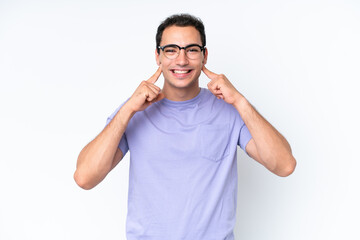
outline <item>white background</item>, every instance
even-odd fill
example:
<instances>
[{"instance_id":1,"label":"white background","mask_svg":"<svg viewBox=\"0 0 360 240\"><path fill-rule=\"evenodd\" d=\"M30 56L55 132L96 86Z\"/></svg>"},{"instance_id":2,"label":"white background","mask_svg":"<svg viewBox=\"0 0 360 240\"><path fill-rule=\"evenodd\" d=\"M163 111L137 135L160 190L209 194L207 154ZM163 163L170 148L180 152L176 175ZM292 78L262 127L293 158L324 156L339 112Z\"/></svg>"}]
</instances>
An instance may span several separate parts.
<instances>
[{"instance_id":1,"label":"white background","mask_svg":"<svg viewBox=\"0 0 360 240\"><path fill-rule=\"evenodd\" d=\"M201 18L205 24L209 51L208 68L217 73L224 73L236 87L289 141L298 164L294 173L286 178L277 177L239 150L238 163L239 180L237 218L235 236L237 240L340 239L360 239L359 229L360 203L359 187L360 179L358 172L360 158L355 151L359 145L359 124L360 36L360 1L281 0L269 1L250 0L238 1L79 1L0 1L0 177L0 240L19 239L125 239L125 226L127 202L129 155L113 170L101 184L89 191L82 190L74 183L73 176L77 157L82 148L102 130L108 117L118 105L129 97L141 81L151 76L157 69L154 56L156 28L170 14L185 12L193 14ZM206 87L208 79L202 74L201 86ZM161 78L156 85L161 87L164 82Z\"/></svg>"}]
</instances>

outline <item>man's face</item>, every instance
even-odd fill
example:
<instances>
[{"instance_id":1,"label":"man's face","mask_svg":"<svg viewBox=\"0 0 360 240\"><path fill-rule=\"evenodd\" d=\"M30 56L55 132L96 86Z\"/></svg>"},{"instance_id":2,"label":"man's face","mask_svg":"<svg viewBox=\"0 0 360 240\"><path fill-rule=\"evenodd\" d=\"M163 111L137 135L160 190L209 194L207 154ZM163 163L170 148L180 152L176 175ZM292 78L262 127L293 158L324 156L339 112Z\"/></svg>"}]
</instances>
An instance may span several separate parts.
<instances>
[{"instance_id":1,"label":"man's face","mask_svg":"<svg viewBox=\"0 0 360 240\"><path fill-rule=\"evenodd\" d=\"M202 66L206 63L207 57L207 49L205 55L201 52L201 57L197 59L189 59L186 55L185 50L182 49L180 52L178 57L174 59L168 59L164 54L161 49L159 55L156 51L156 60L158 64L162 69L163 75L165 80L171 87L178 88L185 88L197 85L198 79L201 73ZM187 46L191 44L195 44L202 45L200 34L194 27L190 26L186 27L170 26L163 31L162 38L160 44L160 46L171 44L175 44L181 47Z\"/></svg>"}]
</instances>

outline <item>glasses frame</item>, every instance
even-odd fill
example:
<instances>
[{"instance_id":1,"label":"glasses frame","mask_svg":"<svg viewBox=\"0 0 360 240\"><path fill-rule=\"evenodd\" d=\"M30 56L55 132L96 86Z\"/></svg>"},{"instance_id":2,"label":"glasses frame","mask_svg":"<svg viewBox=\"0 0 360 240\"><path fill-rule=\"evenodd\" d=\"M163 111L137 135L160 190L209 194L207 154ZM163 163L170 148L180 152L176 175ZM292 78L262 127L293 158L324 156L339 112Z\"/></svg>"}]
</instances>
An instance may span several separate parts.
<instances>
[{"instance_id":1,"label":"glasses frame","mask_svg":"<svg viewBox=\"0 0 360 240\"><path fill-rule=\"evenodd\" d=\"M171 58L167 57L165 53L164 53L165 57L166 57L171 60L175 59L180 55L181 49L184 49L186 57L188 57L189 58L187 54L186 49L190 47L196 46L200 48L201 52L202 52L206 53L205 52L206 47L205 46L201 46L198 44L190 44L184 47L181 47L175 44L169 44L162 46L158 46L158 49L160 49L164 52L164 49L167 47L177 47L179 50L178 54L175 58Z\"/></svg>"}]
</instances>

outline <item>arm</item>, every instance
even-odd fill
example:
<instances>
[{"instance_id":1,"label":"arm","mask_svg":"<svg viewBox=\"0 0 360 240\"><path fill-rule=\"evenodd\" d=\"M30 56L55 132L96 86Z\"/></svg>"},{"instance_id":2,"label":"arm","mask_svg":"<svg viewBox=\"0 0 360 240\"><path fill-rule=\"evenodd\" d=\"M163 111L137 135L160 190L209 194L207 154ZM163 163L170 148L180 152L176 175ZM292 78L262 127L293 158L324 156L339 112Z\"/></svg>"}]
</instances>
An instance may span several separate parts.
<instances>
[{"instance_id":1,"label":"arm","mask_svg":"<svg viewBox=\"0 0 360 240\"><path fill-rule=\"evenodd\" d=\"M127 125L134 113L129 110L125 103L120 109L113 119L94 140L85 146L79 154L75 173L74 174L74 178L76 182L81 188L90 189L94 187L103 180L110 171L121 161L123 154L118 147L118 145L126 129Z\"/></svg>"},{"instance_id":2,"label":"arm","mask_svg":"<svg viewBox=\"0 0 360 240\"><path fill-rule=\"evenodd\" d=\"M154 102L158 101L164 98L164 94L161 93L161 89L154 84L162 73L160 67L157 72L148 80L141 83L130 98L119 110L112 120L97 137L83 148L78 157L76 169L74 176L76 183L82 188L87 189L91 189L101 182L112 169L121 161L123 154L118 145L123 135L130 120L137 111L141 111L145 109Z\"/></svg>"},{"instance_id":3,"label":"arm","mask_svg":"<svg viewBox=\"0 0 360 240\"><path fill-rule=\"evenodd\" d=\"M296 165L296 161L292 154L290 146L286 140L269 122L264 119L246 99L243 95L239 93L226 77L222 74L218 75L210 71L203 65L203 71L211 80L208 84L209 89L218 99L222 99L226 102L233 105L239 113L250 132L252 138L246 146L246 151L249 155L251 157L263 165L276 175L285 177L291 174L294 170Z\"/></svg>"},{"instance_id":4,"label":"arm","mask_svg":"<svg viewBox=\"0 0 360 240\"><path fill-rule=\"evenodd\" d=\"M233 105L238 111L249 130L253 138L249 142L246 147L246 151L249 155L251 157L263 165L276 175L284 177L290 175L294 170L296 165L296 161L292 154L291 147L287 141L267 120L263 118L247 100L240 93Z\"/></svg>"}]
</instances>

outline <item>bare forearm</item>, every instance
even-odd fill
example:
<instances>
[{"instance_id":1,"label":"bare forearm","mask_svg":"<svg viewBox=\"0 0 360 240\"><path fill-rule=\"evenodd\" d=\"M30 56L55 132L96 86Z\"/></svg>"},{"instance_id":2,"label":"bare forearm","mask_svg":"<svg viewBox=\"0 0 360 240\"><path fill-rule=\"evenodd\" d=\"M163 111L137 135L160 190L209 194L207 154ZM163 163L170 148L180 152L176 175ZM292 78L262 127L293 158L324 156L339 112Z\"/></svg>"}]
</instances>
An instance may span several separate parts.
<instances>
[{"instance_id":1,"label":"bare forearm","mask_svg":"<svg viewBox=\"0 0 360 240\"><path fill-rule=\"evenodd\" d=\"M125 103L112 120L95 139L85 146L83 150L80 152L77 163L77 168L74 177L79 186L86 189L89 189L95 186L104 179L113 166L114 157L118 147L118 145L124 133L128 123L134 113L128 109Z\"/></svg>"},{"instance_id":2,"label":"bare forearm","mask_svg":"<svg viewBox=\"0 0 360 240\"><path fill-rule=\"evenodd\" d=\"M281 175L285 171L290 171L287 169L293 169L296 162L292 155L291 147L287 141L266 119L262 117L250 103L241 95L238 99L234 104L234 107L237 109L249 130L254 140L257 150L259 156L261 161L266 167L276 174Z\"/></svg>"},{"instance_id":3,"label":"bare forearm","mask_svg":"<svg viewBox=\"0 0 360 240\"><path fill-rule=\"evenodd\" d=\"M161 90L155 83L161 74L163 70L159 67L155 73L147 80L141 82L133 94L121 108L112 120L95 139L84 148L79 155L77 163L77 168L74 175L75 180L79 186L85 189L89 189L100 183L116 164L121 160L122 156L121 151L117 149L120 141L130 120L136 112L144 110L153 103L159 101L165 97Z\"/></svg>"}]
</instances>

